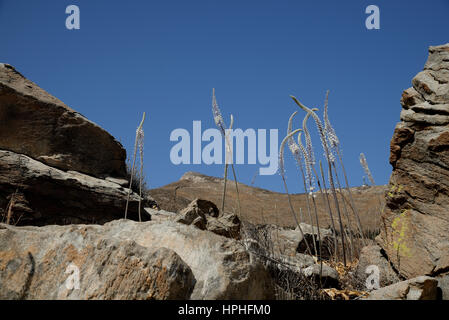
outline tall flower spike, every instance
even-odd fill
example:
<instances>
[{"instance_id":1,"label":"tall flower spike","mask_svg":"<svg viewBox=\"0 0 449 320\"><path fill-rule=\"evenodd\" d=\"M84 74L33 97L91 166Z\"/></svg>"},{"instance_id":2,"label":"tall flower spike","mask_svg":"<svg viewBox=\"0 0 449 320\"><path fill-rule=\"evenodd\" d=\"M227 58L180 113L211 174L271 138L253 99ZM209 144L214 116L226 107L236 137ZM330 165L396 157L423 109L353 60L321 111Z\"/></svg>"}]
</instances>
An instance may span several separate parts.
<instances>
[{"instance_id":1,"label":"tall flower spike","mask_svg":"<svg viewBox=\"0 0 449 320\"><path fill-rule=\"evenodd\" d=\"M279 172L283 177L285 176L284 157L284 151L285 145L289 138L294 136L297 133L303 130L299 129L297 129L295 130L289 134L282 140L279 152Z\"/></svg>"},{"instance_id":2,"label":"tall flower spike","mask_svg":"<svg viewBox=\"0 0 449 320\"><path fill-rule=\"evenodd\" d=\"M329 89L326 93L326 97L325 100L323 117L325 125L324 129L331 146L335 148L339 145L339 140L329 120L328 113L328 103Z\"/></svg>"},{"instance_id":3,"label":"tall flower spike","mask_svg":"<svg viewBox=\"0 0 449 320\"><path fill-rule=\"evenodd\" d=\"M297 100L295 96L290 96L299 107L311 115L315 122L318 129L319 134L323 149L324 149L326 157L332 158L326 138L324 128L321 121L314 111L318 110L315 108L311 109L305 106Z\"/></svg>"},{"instance_id":4,"label":"tall flower spike","mask_svg":"<svg viewBox=\"0 0 449 320\"><path fill-rule=\"evenodd\" d=\"M314 178L312 172L312 166L309 159L307 152L303 144L302 145L301 136L302 132L301 131L298 135L298 145L301 152L303 156L305 165L305 175L306 181L308 185L308 191L309 193L313 192L314 188L314 182L315 184Z\"/></svg>"},{"instance_id":5,"label":"tall flower spike","mask_svg":"<svg viewBox=\"0 0 449 320\"><path fill-rule=\"evenodd\" d=\"M225 130L226 126L224 121L220 110L217 103L215 95L215 89L213 88L212 107L213 115L215 124L219 129L223 136L225 136Z\"/></svg>"},{"instance_id":6,"label":"tall flower spike","mask_svg":"<svg viewBox=\"0 0 449 320\"><path fill-rule=\"evenodd\" d=\"M306 150L308 158L309 161L312 166L315 164L315 156L313 151L313 147L310 134L307 127L307 121L310 116L310 113L306 113L306 115L303 120L302 126L304 127L302 128L304 133L306 146Z\"/></svg>"},{"instance_id":7,"label":"tall flower spike","mask_svg":"<svg viewBox=\"0 0 449 320\"><path fill-rule=\"evenodd\" d=\"M369 179L373 186L374 184L375 186L375 182L370 170L367 163L365 155L362 152L360 155L360 163Z\"/></svg>"},{"instance_id":8,"label":"tall flower spike","mask_svg":"<svg viewBox=\"0 0 449 320\"><path fill-rule=\"evenodd\" d=\"M328 164L329 168L329 175L328 175L331 188L333 196L335 202L335 206L338 214L341 234L342 246L344 264L346 267L346 257L344 239L344 231L342 219L337 197L335 189L335 185L333 181L333 176L331 170L332 170L331 159L329 148L321 121L314 111L308 108L301 103L293 96L291 96L295 103L302 109L308 113L310 113L314 120L318 129L320 138Z\"/></svg>"},{"instance_id":9,"label":"tall flower spike","mask_svg":"<svg viewBox=\"0 0 449 320\"><path fill-rule=\"evenodd\" d=\"M288 140L288 146L298 165L301 166L301 162L299 146L296 144L295 140L292 135ZM295 111L290 117L288 122L287 135L289 135L292 131L292 122L294 117L297 113L297 111Z\"/></svg>"}]
</instances>

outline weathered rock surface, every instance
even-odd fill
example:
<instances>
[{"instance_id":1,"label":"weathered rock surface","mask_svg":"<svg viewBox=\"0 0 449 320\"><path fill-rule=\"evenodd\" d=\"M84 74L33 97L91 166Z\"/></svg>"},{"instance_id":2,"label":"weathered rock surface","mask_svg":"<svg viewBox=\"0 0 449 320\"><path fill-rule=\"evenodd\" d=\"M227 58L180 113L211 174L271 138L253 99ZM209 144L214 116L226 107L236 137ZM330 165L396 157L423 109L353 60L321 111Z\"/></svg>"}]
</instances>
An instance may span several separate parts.
<instances>
[{"instance_id":1,"label":"weathered rock surface","mask_svg":"<svg viewBox=\"0 0 449 320\"><path fill-rule=\"evenodd\" d=\"M0 64L0 149L8 150L25 155L59 169L76 171L97 177L126 177L126 153L122 145L103 129L66 105L24 77L11 66L7 64Z\"/></svg>"},{"instance_id":2,"label":"weathered rock surface","mask_svg":"<svg viewBox=\"0 0 449 320\"><path fill-rule=\"evenodd\" d=\"M209 231L222 236L235 239L240 239L240 232L241 222L239 218L236 214L231 213L227 213L216 218L210 217L208 218L206 228Z\"/></svg>"},{"instance_id":3,"label":"weathered rock surface","mask_svg":"<svg viewBox=\"0 0 449 320\"><path fill-rule=\"evenodd\" d=\"M122 218L124 214L128 190L118 184L73 171L65 171L48 166L27 156L8 151L0 150L0 215L4 216L8 214L4 211L13 196L14 202L11 208L12 218L11 223L22 225L32 225L90 223L101 223ZM130 219L138 220L138 195L131 193L128 214ZM146 206L156 205L154 201L149 197L142 202ZM142 220L149 220L151 216L143 212Z\"/></svg>"},{"instance_id":4,"label":"weathered rock surface","mask_svg":"<svg viewBox=\"0 0 449 320\"><path fill-rule=\"evenodd\" d=\"M397 283L389 286L378 289L373 291L366 297L363 299L370 300L436 300L438 296L438 292L437 288L438 282L436 279L426 276L422 276Z\"/></svg>"},{"instance_id":5,"label":"weathered rock surface","mask_svg":"<svg viewBox=\"0 0 449 320\"><path fill-rule=\"evenodd\" d=\"M386 208L382 217L381 233L376 240L386 253L389 259L400 274L408 279L422 275L437 276L446 273L449 269L449 99L449 44L429 48L428 60L423 70L412 81L413 87L404 91L401 101L403 108L401 115L401 122L397 124L391 143L390 162L393 168L386 197Z\"/></svg>"},{"instance_id":6,"label":"weathered rock surface","mask_svg":"<svg viewBox=\"0 0 449 320\"><path fill-rule=\"evenodd\" d=\"M195 285L195 281L192 271L174 251L165 248L151 249L145 248L130 240L100 239L96 242L90 243L77 241L74 246L69 239L70 234L66 235L65 239L37 252L31 253L26 246L18 244L15 239L5 248L0 248L0 298L9 300L18 299L80 299L84 300L93 299L109 300L114 299L138 300L159 299L188 299ZM79 279L73 278L79 275Z\"/></svg>"},{"instance_id":7,"label":"weathered rock surface","mask_svg":"<svg viewBox=\"0 0 449 320\"><path fill-rule=\"evenodd\" d=\"M128 220L118 220L102 225L86 225L31 227L17 227L0 224L0 297L8 298L39 299L69 299L73 298L92 299L175 299L179 298L202 299L272 299L274 295L271 279L261 262L247 252L239 242L169 220L138 223ZM80 271L80 289L67 290L65 284L70 274L64 274L70 264L76 265Z\"/></svg>"},{"instance_id":8,"label":"weathered rock surface","mask_svg":"<svg viewBox=\"0 0 449 320\"><path fill-rule=\"evenodd\" d=\"M379 267L379 283L380 287L384 287L402 281L387 260L382 254L380 246L375 245L371 245L365 247L361 249L359 260L355 274L360 283L364 284L366 280L370 274L366 272L368 267L372 265Z\"/></svg>"}]
</instances>

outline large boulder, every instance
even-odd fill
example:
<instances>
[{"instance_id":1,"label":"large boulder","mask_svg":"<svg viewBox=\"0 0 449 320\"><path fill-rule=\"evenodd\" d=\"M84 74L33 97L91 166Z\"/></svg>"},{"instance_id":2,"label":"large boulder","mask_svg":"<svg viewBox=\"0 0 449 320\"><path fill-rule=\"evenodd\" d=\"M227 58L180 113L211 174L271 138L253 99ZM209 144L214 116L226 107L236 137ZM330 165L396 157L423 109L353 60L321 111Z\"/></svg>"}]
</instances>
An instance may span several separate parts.
<instances>
[{"instance_id":1,"label":"large boulder","mask_svg":"<svg viewBox=\"0 0 449 320\"><path fill-rule=\"evenodd\" d=\"M408 279L422 275L438 276L449 271L449 124L449 44L430 47L428 60L423 70L412 81L413 87L404 91L401 101L402 107L401 122L397 124L391 143L390 162L393 168L386 196L386 207L382 217L381 233L376 240L383 249L396 270L404 277Z\"/></svg>"},{"instance_id":2,"label":"large boulder","mask_svg":"<svg viewBox=\"0 0 449 320\"><path fill-rule=\"evenodd\" d=\"M274 290L270 276L259 259L248 253L239 242L190 226L168 220L152 221L140 223L128 220L118 220L102 225L85 225L30 227L18 227L0 224L0 298L45 299L68 299L72 298L91 299L174 299L178 298L203 299L274 299ZM67 291L64 286L74 265L79 269L80 281L78 290Z\"/></svg>"},{"instance_id":3,"label":"large boulder","mask_svg":"<svg viewBox=\"0 0 449 320\"><path fill-rule=\"evenodd\" d=\"M59 169L76 171L97 177L126 177L126 153L122 145L103 129L66 105L24 77L10 65L0 63L0 149L8 150L25 155Z\"/></svg>"},{"instance_id":4,"label":"large boulder","mask_svg":"<svg viewBox=\"0 0 449 320\"><path fill-rule=\"evenodd\" d=\"M93 299L109 300L114 299L128 300L169 299L189 299L195 284L195 279L191 270L174 251L165 248L153 249L144 248L131 240L99 239L92 243L76 241L79 234L75 232L71 240L69 233L62 239L32 252L27 250L37 238L31 238L24 244L18 244L16 234L6 248L2 245L0 252L0 299L40 299L80 299L84 300Z\"/></svg>"},{"instance_id":5,"label":"large boulder","mask_svg":"<svg viewBox=\"0 0 449 320\"><path fill-rule=\"evenodd\" d=\"M128 189L114 182L97 178L74 171L65 171L51 167L27 156L8 151L0 150L0 217L10 216L10 224L26 225L69 224L80 223L104 223L111 220L123 218L128 194ZM131 192L129 200L128 217L134 220L138 220L138 212L139 196ZM141 201L144 206L156 206L155 202L149 197ZM145 221L152 217L142 209L141 218Z\"/></svg>"}]
</instances>

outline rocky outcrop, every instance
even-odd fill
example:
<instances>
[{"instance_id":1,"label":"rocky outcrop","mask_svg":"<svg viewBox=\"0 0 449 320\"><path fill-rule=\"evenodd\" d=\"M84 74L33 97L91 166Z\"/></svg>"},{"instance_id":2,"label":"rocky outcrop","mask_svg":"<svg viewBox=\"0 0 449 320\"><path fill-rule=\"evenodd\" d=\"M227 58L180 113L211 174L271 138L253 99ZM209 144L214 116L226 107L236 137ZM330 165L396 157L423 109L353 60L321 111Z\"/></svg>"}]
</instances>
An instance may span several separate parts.
<instances>
[{"instance_id":1,"label":"rocky outcrop","mask_svg":"<svg viewBox=\"0 0 449 320\"><path fill-rule=\"evenodd\" d=\"M0 149L12 151L19 154L23 154L57 169L76 171L97 177L126 177L126 153L122 145L103 129L66 105L24 77L11 66L7 64L0 64Z\"/></svg>"},{"instance_id":2,"label":"rocky outcrop","mask_svg":"<svg viewBox=\"0 0 449 320\"><path fill-rule=\"evenodd\" d=\"M391 143L390 162L393 168L386 197L386 208L382 216L381 234L376 239L387 255L395 269L404 277L408 279L422 275L437 276L449 272L449 107L449 44L429 48L428 60L424 68L412 81L413 87L404 91L401 101L402 107L401 122L397 124Z\"/></svg>"},{"instance_id":3,"label":"rocky outcrop","mask_svg":"<svg viewBox=\"0 0 449 320\"><path fill-rule=\"evenodd\" d=\"M240 220L237 215L228 213L220 213L216 205L209 200L195 199L185 208L180 211L174 221L188 225L193 225L202 230L207 230L220 235L230 238L239 239L240 237Z\"/></svg>"},{"instance_id":4,"label":"rocky outcrop","mask_svg":"<svg viewBox=\"0 0 449 320\"><path fill-rule=\"evenodd\" d=\"M271 279L261 262L245 250L243 246L236 241L193 227L167 220L138 223L128 220L118 220L101 225L85 225L30 227L17 227L0 224L0 298L13 299L185 299L274 299L274 293ZM79 289L67 289L67 279L74 274L74 266L79 269Z\"/></svg>"},{"instance_id":5,"label":"rocky outcrop","mask_svg":"<svg viewBox=\"0 0 449 320\"><path fill-rule=\"evenodd\" d=\"M100 179L73 171L64 171L46 165L27 156L8 151L0 151L0 213L4 216L8 215L4 208L8 208L11 218L11 223L23 225L71 224L76 223L102 223L123 217L128 193L128 189L108 180ZM134 192L130 196L129 209L129 219L138 220L138 196ZM142 202L147 206L156 206L155 202L149 197ZM142 220L147 220L151 218L149 214L143 213Z\"/></svg>"},{"instance_id":6,"label":"rocky outcrop","mask_svg":"<svg viewBox=\"0 0 449 320\"><path fill-rule=\"evenodd\" d=\"M437 287L438 281L433 278L425 276L421 276L419 277L397 283L372 291L368 296L362 299L369 300L436 300L438 297L438 291Z\"/></svg>"},{"instance_id":7,"label":"rocky outcrop","mask_svg":"<svg viewBox=\"0 0 449 320\"><path fill-rule=\"evenodd\" d=\"M61 102L25 78L10 65L0 63L0 221L18 225L70 224L77 223L102 223L123 217L128 193L126 175L125 150L110 134ZM128 214L129 219L138 219L138 204L139 198L135 193L131 193ZM146 195L142 202L142 206L157 207L153 199ZM150 219L150 215L144 213L141 218L145 221Z\"/></svg>"}]
</instances>

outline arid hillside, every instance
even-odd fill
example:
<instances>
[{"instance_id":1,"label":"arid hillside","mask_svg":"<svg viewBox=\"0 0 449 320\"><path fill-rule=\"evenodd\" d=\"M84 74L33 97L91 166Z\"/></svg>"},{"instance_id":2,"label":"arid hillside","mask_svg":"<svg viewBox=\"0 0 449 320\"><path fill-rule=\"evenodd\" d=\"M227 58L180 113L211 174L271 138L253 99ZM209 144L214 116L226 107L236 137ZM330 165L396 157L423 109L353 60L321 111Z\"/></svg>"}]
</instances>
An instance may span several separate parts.
<instances>
[{"instance_id":1,"label":"arid hillside","mask_svg":"<svg viewBox=\"0 0 449 320\"><path fill-rule=\"evenodd\" d=\"M188 172L178 181L156 189L151 190L151 195L163 210L177 212L185 207L195 198L200 198L214 202L220 209L223 189L223 179L192 172ZM239 183L239 190L241 205L242 219L256 224L276 224L282 226L295 226L295 221L290 210L286 194L271 191L254 187ZM384 197L386 186L376 186L374 187L359 187L351 188L351 192L363 226L366 231L374 231L379 229L380 223L380 214L384 204ZM305 194L291 194L293 206L298 217L302 221L309 222ZM225 211L238 213L237 195L233 181L228 181ZM320 225L324 227L330 226L330 220L327 209L327 200L323 201L323 195L318 192L314 195L318 205ZM349 212L350 201L347 191L343 191L343 196ZM329 193L329 200L334 213L333 198ZM342 214L344 214L344 205L340 200Z\"/></svg>"}]
</instances>

